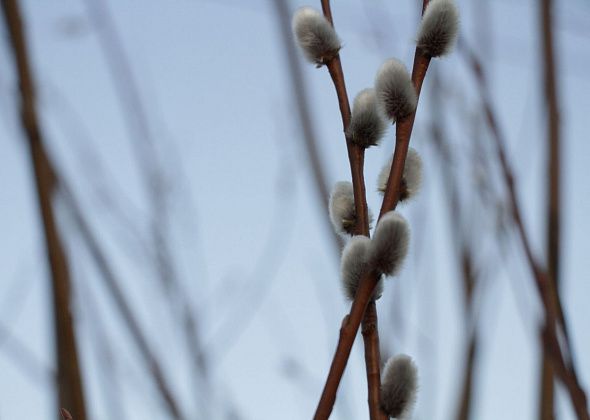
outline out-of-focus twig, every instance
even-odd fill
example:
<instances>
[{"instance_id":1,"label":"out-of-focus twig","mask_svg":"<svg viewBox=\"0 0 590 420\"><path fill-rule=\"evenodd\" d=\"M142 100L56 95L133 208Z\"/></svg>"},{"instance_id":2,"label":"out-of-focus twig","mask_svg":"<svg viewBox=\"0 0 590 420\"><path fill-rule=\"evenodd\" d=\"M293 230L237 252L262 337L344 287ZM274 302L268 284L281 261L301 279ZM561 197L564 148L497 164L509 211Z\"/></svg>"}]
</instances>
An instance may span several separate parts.
<instances>
[{"instance_id":1,"label":"out-of-focus twig","mask_svg":"<svg viewBox=\"0 0 590 420\"><path fill-rule=\"evenodd\" d=\"M553 284L549 289L551 293L549 304L553 306L555 311L561 311L559 294L560 226L560 157L560 144L559 111L554 46L553 16L553 2L549 0L540 0L540 22L539 26L542 43L544 91L547 109L548 170L547 223L547 281ZM539 402L539 420L551 420L555 419L554 406L554 378L553 369L547 349L543 348ZM563 332L567 336L567 325L563 322Z\"/></svg>"},{"instance_id":2,"label":"out-of-focus twig","mask_svg":"<svg viewBox=\"0 0 590 420\"><path fill-rule=\"evenodd\" d=\"M458 180L454 170L455 166L452 157L456 156L448 142L444 129L444 115L441 91L441 80L439 72L434 72L431 94L432 118L431 136L435 147L440 157L445 193L449 208L449 222L451 234L451 240L456 250L456 260L462 282L464 302L464 319L467 342L465 362L463 369L460 395L456 415L456 420L468 420L470 416L474 373L478 344L478 332L477 325L474 319L474 291L477 281L474 267L473 256L466 230L469 221L465 220L466 213L461 208Z\"/></svg>"},{"instance_id":3,"label":"out-of-focus twig","mask_svg":"<svg viewBox=\"0 0 590 420\"><path fill-rule=\"evenodd\" d=\"M541 332L542 342L551 356L556 375L561 379L566 388L575 411L579 419L588 420L590 416L587 405L587 398L584 390L579 383L571 355L571 345L567 332L565 319L558 296L552 291L553 283L548 280L547 270L543 269L533 254L529 238L526 232L516 194L513 172L505 151L505 140L496 117L491 101L484 70L479 59L473 50L468 47L464 39L460 41L459 48L475 78L481 99L483 111L494 142L504 182L508 195L508 202L510 209L510 214L514 223L525 253L528 265L532 272L535 285L539 295L544 311L545 320ZM557 339L560 332L563 339Z\"/></svg>"},{"instance_id":4,"label":"out-of-focus twig","mask_svg":"<svg viewBox=\"0 0 590 420\"><path fill-rule=\"evenodd\" d=\"M179 420L185 419L166 379L163 371L147 340L120 287L119 282L108 261L89 223L86 219L74 196L65 183L62 182L61 187L65 202L72 214L72 218L100 272L107 288L113 299L115 304L128 328L131 335L147 368L150 373L163 400L165 407L172 418Z\"/></svg>"},{"instance_id":5,"label":"out-of-focus twig","mask_svg":"<svg viewBox=\"0 0 590 420\"><path fill-rule=\"evenodd\" d=\"M204 396L209 389L207 362L201 341L198 318L194 306L185 290L177 271L169 241L169 224L170 220L167 188L168 178L162 168L161 161L161 154L158 150L146 107L141 98L139 87L134 77L131 64L124 50L113 18L106 2L99 0L88 0L86 4L90 12L90 17L95 23L103 51L124 112L124 120L130 139L135 147L135 155L145 186L146 193L151 209L149 230L154 253L153 264L168 299L170 308L180 325L185 336L185 343L191 357L191 364L196 378L200 380L199 396ZM207 406L201 406L201 411L206 417Z\"/></svg>"},{"instance_id":6,"label":"out-of-focus twig","mask_svg":"<svg viewBox=\"0 0 590 420\"><path fill-rule=\"evenodd\" d=\"M86 420L86 411L83 387L78 359L78 353L71 309L71 283L67 257L64 251L62 239L55 218L52 201L54 197L56 184L55 171L46 150L37 112L35 90L21 14L17 0L2 0L2 9L8 31L15 60L20 91L21 111L21 123L28 142L31 162L34 169L36 190L44 229L46 250L51 273L57 365L57 381L60 406L67 406L72 410L78 420Z\"/></svg>"}]
</instances>

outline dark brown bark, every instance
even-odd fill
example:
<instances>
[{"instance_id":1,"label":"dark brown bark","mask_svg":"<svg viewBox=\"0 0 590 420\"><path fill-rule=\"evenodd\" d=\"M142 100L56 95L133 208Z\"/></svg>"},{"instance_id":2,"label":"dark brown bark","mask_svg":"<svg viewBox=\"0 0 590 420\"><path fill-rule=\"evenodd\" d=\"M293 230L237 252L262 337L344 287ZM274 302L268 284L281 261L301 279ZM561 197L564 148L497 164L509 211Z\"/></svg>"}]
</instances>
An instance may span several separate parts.
<instances>
[{"instance_id":1,"label":"dark brown bark","mask_svg":"<svg viewBox=\"0 0 590 420\"><path fill-rule=\"evenodd\" d=\"M34 176L38 202L44 231L47 256L51 275L51 285L53 300L56 353L57 363L57 378L59 406L69 408L78 420L86 420L86 412L83 388L78 359L78 353L71 309L71 289L67 257L64 251L63 244L56 222L52 203L56 187L55 171L45 148L37 114L35 89L28 55L26 38L19 6L16 0L2 0L2 7L16 64L20 91L21 109L21 123L28 142L31 162L34 170Z\"/></svg>"}]
</instances>

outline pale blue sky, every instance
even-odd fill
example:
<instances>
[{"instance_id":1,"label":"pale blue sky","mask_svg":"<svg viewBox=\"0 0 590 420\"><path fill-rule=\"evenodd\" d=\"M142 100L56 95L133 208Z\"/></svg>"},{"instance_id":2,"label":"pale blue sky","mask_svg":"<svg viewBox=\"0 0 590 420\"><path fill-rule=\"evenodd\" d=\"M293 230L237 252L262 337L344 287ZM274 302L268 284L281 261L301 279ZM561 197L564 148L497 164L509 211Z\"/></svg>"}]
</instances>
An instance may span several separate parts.
<instances>
[{"instance_id":1,"label":"pale blue sky","mask_svg":"<svg viewBox=\"0 0 590 420\"><path fill-rule=\"evenodd\" d=\"M166 369L188 418L227 418L232 409L248 420L311 418L335 347L341 318L348 310L338 286L338 262L325 228L326 212L318 205L307 165L272 1L108 1L145 105L151 130L169 178L171 244L188 297L198 309L202 336L210 355L213 395L208 397L209 417L195 395L187 355L159 284L129 229L137 229L147 236L149 212L122 110L91 18L85 2L28 0L23 2L44 127L50 151L76 189L111 256L123 286ZM383 345L414 356L420 366L421 384L415 419L451 419L460 382L463 345L461 295L454 269L438 159L428 139L428 122L432 119L427 76L413 141L425 161L425 186L417 200L401 208L415 235L403 275L387 284L386 295L379 303ZM52 329L44 251L27 152L18 125L12 56L4 35L0 50L0 325L26 346L45 370L22 368L14 357L16 341L0 337L0 419L55 419L53 388L46 376L33 376L52 368ZM545 117L541 104L536 2L484 1L459 1L463 36L480 50L490 78L493 99L506 135L528 228L537 254L543 255ZM575 0L560 3L556 14L563 127L563 294L582 383L590 386L590 336L588 240L590 203L587 168L590 157L587 127L590 53L590 2ZM511 241L505 266L495 265L481 294L482 342L473 417L479 420L535 418L537 390L537 299L517 241ZM121 398L121 419L166 419L164 411L114 308L63 207L60 215L71 258L87 396L93 419L110 419L109 390ZM410 66L418 16L414 1L333 1L334 22L345 45L341 54L350 96L371 84L380 62L394 55ZM350 177L335 94L326 70L303 66L321 153L330 184ZM355 344L333 419L367 418L362 345ZM458 53L432 64L444 79L451 113L461 100L466 110L478 107L473 81ZM366 175L369 204L376 213L381 200L372 186L393 145L391 129L381 148L367 152ZM115 359L116 381L106 383L97 359L96 312L104 325ZM132 220L117 225L92 187L105 183ZM473 144L459 118L449 118L446 123L453 145L469 151ZM474 10L483 4L488 8L492 43L479 45L482 26ZM481 239L480 258L495 255L497 242L488 231ZM573 419L567 398L559 393L561 419ZM319 2L290 1L291 10L306 3L319 8ZM478 227L495 224L474 215ZM84 155L103 165L100 173ZM303 369L289 376L294 362ZM465 188L474 188L473 180L465 178ZM374 30L385 37L377 44Z\"/></svg>"}]
</instances>

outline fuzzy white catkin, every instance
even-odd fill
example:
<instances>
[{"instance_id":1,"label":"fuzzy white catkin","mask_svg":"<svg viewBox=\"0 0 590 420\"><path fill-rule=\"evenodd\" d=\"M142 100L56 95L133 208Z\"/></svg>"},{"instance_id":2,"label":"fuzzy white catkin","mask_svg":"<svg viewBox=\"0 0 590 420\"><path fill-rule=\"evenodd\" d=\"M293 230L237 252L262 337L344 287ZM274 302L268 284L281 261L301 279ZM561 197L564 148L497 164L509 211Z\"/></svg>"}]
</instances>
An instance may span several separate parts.
<instances>
[{"instance_id":1,"label":"fuzzy white catkin","mask_svg":"<svg viewBox=\"0 0 590 420\"><path fill-rule=\"evenodd\" d=\"M409 356L401 354L393 357L388 360L383 370L381 392L381 404L385 412L391 417L402 419L408 418L413 408L416 398L418 383L417 367Z\"/></svg>"},{"instance_id":2,"label":"fuzzy white catkin","mask_svg":"<svg viewBox=\"0 0 590 420\"><path fill-rule=\"evenodd\" d=\"M342 235L351 233L356 222L356 217L353 188L352 183L346 181L342 181L336 183L331 193L329 204L329 213L332 224L336 232Z\"/></svg>"},{"instance_id":3,"label":"fuzzy white catkin","mask_svg":"<svg viewBox=\"0 0 590 420\"><path fill-rule=\"evenodd\" d=\"M408 224L404 218L398 213L394 211L390 211L383 216L377 224L371 244L371 265L384 274L390 276L396 275L399 271L408 252L409 242L409 229Z\"/></svg>"},{"instance_id":4,"label":"fuzzy white catkin","mask_svg":"<svg viewBox=\"0 0 590 420\"><path fill-rule=\"evenodd\" d=\"M419 29L417 39L417 46L427 55L431 57L437 57L445 55L452 51L457 38L459 26L459 13L454 0L431 0L424 13Z\"/></svg>"},{"instance_id":5,"label":"fuzzy white catkin","mask_svg":"<svg viewBox=\"0 0 590 420\"><path fill-rule=\"evenodd\" d=\"M409 74L403 63L394 58L388 60L383 64L378 72L375 83L375 89L379 105L387 117L391 119L395 122L405 117L414 112L417 102L417 96Z\"/></svg>"},{"instance_id":6,"label":"fuzzy white catkin","mask_svg":"<svg viewBox=\"0 0 590 420\"><path fill-rule=\"evenodd\" d=\"M328 60L335 56L341 48L341 43L333 27L320 12L310 7L303 7L295 12L292 22L292 29L301 48L309 61L319 66L323 65Z\"/></svg>"},{"instance_id":7,"label":"fuzzy white catkin","mask_svg":"<svg viewBox=\"0 0 590 420\"><path fill-rule=\"evenodd\" d=\"M402 180L402 189L399 200L402 202L415 196L420 189L422 182L422 161L418 152L414 148L409 148L406 158L404 168ZM391 158L384 166L380 172L378 178L378 192L385 193L393 159Z\"/></svg>"},{"instance_id":8,"label":"fuzzy white catkin","mask_svg":"<svg viewBox=\"0 0 590 420\"><path fill-rule=\"evenodd\" d=\"M362 147L367 148L378 144L385 131L387 124L386 118L381 109L378 105L374 89L364 89L356 95L353 105L351 121L348 129L348 133L354 143Z\"/></svg>"},{"instance_id":9,"label":"fuzzy white catkin","mask_svg":"<svg viewBox=\"0 0 590 420\"><path fill-rule=\"evenodd\" d=\"M370 247L371 241L367 236L358 235L351 238L343 250L341 262L341 274L342 286L345 297L350 300L354 300L360 282L364 275L367 274L370 268ZM380 279L373 294L374 299L381 297L383 289L383 283Z\"/></svg>"},{"instance_id":10,"label":"fuzzy white catkin","mask_svg":"<svg viewBox=\"0 0 590 420\"><path fill-rule=\"evenodd\" d=\"M356 226L356 211L355 207L353 185L347 181L341 181L336 183L331 193L329 201L329 214L331 222L336 232L343 236L352 235ZM371 210L367 209L369 225L371 225L373 218Z\"/></svg>"}]
</instances>

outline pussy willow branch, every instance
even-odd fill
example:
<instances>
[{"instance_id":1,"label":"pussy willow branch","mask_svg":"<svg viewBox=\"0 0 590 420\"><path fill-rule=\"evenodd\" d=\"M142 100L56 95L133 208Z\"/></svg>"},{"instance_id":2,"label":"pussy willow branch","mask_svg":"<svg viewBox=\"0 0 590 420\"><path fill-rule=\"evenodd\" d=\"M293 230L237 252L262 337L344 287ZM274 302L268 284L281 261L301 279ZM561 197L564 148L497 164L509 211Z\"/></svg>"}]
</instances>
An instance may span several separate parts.
<instances>
[{"instance_id":1,"label":"pussy willow branch","mask_svg":"<svg viewBox=\"0 0 590 420\"><path fill-rule=\"evenodd\" d=\"M551 353L557 376L561 379L568 391L574 409L579 419L590 420L585 393L578 380L576 371L571 358L571 346L569 338L565 332L564 326L566 322L560 300L553 301L557 305L552 305L552 296L558 296L551 290L553 286L549 280L546 272L534 257L528 236L525 230L516 195L513 172L505 152L505 141L494 113L488 91L487 82L483 68L477 56L463 41L460 46L477 81L483 108L488 126L492 134L507 191L510 208L510 212L526 255L545 314L545 325L542 330L543 340ZM563 340L558 340L556 327L561 327Z\"/></svg>"},{"instance_id":2,"label":"pussy willow branch","mask_svg":"<svg viewBox=\"0 0 590 420\"><path fill-rule=\"evenodd\" d=\"M326 63L337 94L345 135L352 180L356 218L355 233L369 237L369 225L364 176L364 157L365 149L354 144L351 138L347 133L351 118L351 111L339 54ZM380 405L380 357L379 340L377 324L377 314L375 302L371 300L363 321L363 335L365 351L369 411L371 420L382 420L387 418ZM322 10L327 20L333 25L333 21L329 0L322 0Z\"/></svg>"},{"instance_id":3,"label":"pussy willow branch","mask_svg":"<svg viewBox=\"0 0 590 420\"><path fill-rule=\"evenodd\" d=\"M372 272L361 280L349 313L343 320L338 343L320 400L318 404L314 418L316 420L327 419L331 413L335 400L337 391L352 348L353 343L370 300L378 281L378 273ZM395 208L399 200L403 170L415 117L415 112L406 118L396 123L396 144L392 167L379 217ZM423 81L431 59L423 55L416 49L412 74L412 80L419 98ZM429 0L424 0L423 5L424 10ZM323 0L322 5L329 2Z\"/></svg>"},{"instance_id":4,"label":"pussy willow branch","mask_svg":"<svg viewBox=\"0 0 590 420\"><path fill-rule=\"evenodd\" d=\"M71 308L71 281L68 261L53 210L53 201L56 189L55 169L45 148L45 141L40 125L36 105L36 93L27 48L27 43L20 10L16 0L2 0L2 9L10 39L16 67L20 93L20 114L22 127L28 141L31 162L34 170L34 179L44 232L47 257L51 275L55 334L58 396L60 406L69 407L74 413L78 420L86 420L86 411L83 386L78 359L78 352Z\"/></svg>"}]
</instances>

